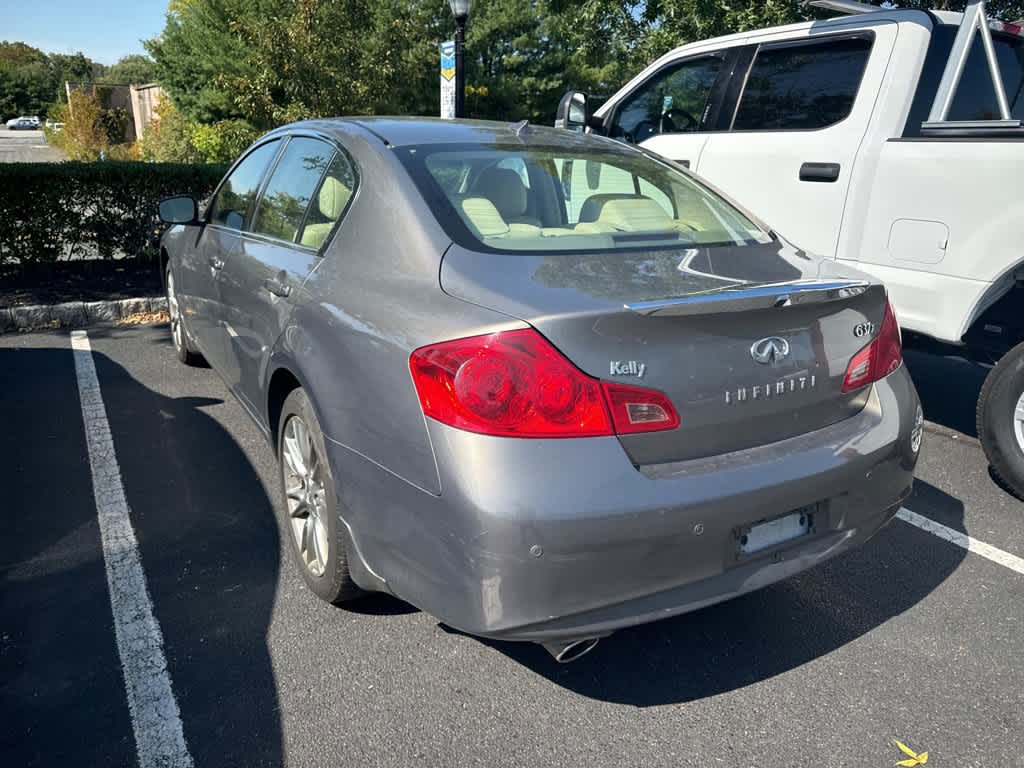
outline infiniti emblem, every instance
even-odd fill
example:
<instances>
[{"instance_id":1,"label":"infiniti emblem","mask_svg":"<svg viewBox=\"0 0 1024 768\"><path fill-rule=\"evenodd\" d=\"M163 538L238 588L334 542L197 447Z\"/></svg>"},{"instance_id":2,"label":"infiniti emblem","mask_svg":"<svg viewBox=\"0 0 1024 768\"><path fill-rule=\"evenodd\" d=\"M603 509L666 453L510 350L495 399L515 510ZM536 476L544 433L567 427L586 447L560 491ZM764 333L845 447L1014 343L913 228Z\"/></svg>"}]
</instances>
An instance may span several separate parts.
<instances>
[{"instance_id":1,"label":"infiniti emblem","mask_svg":"<svg viewBox=\"0 0 1024 768\"><path fill-rule=\"evenodd\" d=\"M750 351L752 357L757 363L766 364L773 363L787 357L790 351L790 346L787 340L780 337L768 337L757 341L751 346Z\"/></svg>"}]
</instances>

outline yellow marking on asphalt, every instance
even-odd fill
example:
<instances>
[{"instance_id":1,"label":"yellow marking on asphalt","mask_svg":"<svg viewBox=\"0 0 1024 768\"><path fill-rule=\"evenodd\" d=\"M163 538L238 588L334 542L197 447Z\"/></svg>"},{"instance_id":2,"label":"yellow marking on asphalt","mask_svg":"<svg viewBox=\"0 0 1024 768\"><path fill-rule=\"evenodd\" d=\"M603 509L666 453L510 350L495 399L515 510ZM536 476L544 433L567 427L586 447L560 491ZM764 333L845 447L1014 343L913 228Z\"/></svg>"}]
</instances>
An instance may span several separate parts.
<instances>
[{"instance_id":1,"label":"yellow marking on asphalt","mask_svg":"<svg viewBox=\"0 0 1024 768\"><path fill-rule=\"evenodd\" d=\"M915 766L925 765L928 760L929 753L925 751L918 753L900 741L894 739L895 745L907 758L896 761L896 765L905 768L912 768Z\"/></svg>"}]
</instances>

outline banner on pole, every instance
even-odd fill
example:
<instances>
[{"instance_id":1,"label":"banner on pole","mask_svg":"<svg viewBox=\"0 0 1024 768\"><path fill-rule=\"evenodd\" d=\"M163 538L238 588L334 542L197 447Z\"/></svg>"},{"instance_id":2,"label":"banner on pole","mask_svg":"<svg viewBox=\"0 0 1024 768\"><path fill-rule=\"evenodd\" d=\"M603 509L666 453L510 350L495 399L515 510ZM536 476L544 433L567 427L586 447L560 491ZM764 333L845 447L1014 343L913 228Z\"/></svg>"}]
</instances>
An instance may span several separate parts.
<instances>
[{"instance_id":1,"label":"banner on pole","mask_svg":"<svg viewBox=\"0 0 1024 768\"><path fill-rule=\"evenodd\" d=\"M446 119L453 119L455 115L455 75L456 71L455 56L455 44L453 40L440 43L440 117Z\"/></svg>"}]
</instances>

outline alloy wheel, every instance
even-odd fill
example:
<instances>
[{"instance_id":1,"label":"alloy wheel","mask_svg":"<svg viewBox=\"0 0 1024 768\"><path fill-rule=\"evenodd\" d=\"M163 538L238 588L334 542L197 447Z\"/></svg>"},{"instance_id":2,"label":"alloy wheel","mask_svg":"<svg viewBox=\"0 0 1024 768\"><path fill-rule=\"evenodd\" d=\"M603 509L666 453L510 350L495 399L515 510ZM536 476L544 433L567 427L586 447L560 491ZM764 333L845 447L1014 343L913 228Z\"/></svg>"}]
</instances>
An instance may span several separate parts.
<instances>
[{"instance_id":1,"label":"alloy wheel","mask_svg":"<svg viewBox=\"0 0 1024 768\"><path fill-rule=\"evenodd\" d=\"M170 322L173 341L176 349L180 350L184 349L184 339L180 313L174 285L173 273L168 269L166 280L167 291L168 311Z\"/></svg>"},{"instance_id":2,"label":"alloy wheel","mask_svg":"<svg viewBox=\"0 0 1024 768\"><path fill-rule=\"evenodd\" d=\"M1019 447L1024 453L1024 393L1022 393L1016 404L1013 417L1014 419L1014 432Z\"/></svg>"},{"instance_id":3,"label":"alloy wheel","mask_svg":"<svg viewBox=\"0 0 1024 768\"><path fill-rule=\"evenodd\" d=\"M323 477L324 470L322 462L318 455L308 425L298 416L292 416L285 425L282 450L284 485L290 523L297 547L303 562L312 575L319 577L325 573L329 555L329 540L327 520L326 488Z\"/></svg>"}]
</instances>

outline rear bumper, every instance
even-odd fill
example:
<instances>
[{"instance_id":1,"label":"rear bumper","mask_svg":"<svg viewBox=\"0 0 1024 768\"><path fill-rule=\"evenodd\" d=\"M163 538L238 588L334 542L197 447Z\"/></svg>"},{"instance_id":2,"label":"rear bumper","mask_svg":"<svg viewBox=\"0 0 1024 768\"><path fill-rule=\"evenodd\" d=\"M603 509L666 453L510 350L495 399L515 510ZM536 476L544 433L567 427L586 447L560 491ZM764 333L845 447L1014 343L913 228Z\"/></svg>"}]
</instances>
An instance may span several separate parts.
<instances>
[{"instance_id":1,"label":"rear bumper","mask_svg":"<svg viewBox=\"0 0 1024 768\"><path fill-rule=\"evenodd\" d=\"M567 441L491 438L429 423L441 480L442 495L432 497L395 479L367 491L378 503L374 521L359 519L370 499L342 499L354 515L349 522L364 558L396 594L463 631L505 639L543 641L590 636L700 608L793 575L865 541L890 519L911 488L915 457L908 446L918 400L908 374L902 368L876 385L862 413L813 433L722 456L636 469L614 437ZM738 538L743 527L818 503L811 533L751 555L739 554ZM380 512L381 492L391 497L385 513Z\"/></svg>"}]
</instances>

